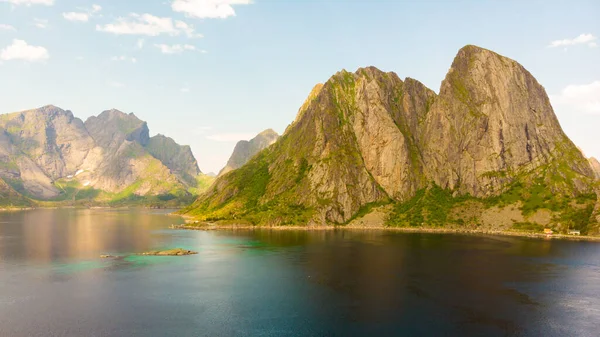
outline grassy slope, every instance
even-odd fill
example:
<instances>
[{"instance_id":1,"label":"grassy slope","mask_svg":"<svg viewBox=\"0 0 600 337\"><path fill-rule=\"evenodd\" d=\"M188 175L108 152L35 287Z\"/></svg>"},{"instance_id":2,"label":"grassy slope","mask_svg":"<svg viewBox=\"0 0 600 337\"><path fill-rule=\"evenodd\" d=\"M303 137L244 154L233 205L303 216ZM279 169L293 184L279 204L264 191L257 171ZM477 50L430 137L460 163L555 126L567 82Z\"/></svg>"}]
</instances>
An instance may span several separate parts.
<instances>
[{"instance_id":1,"label":"grassy slope","mask_svg":"<svg viewBox=\"0 0 600 337\"><path fill-rule=\"evenodd\" d=\"M13 189L5 180L0 178L0 207L5 208L17 208L30 207L35 204L29 198L25 197Z\"/></svg>"},{"instance_id":2,"label":"grassy slope","mask_svg":"<svg viewBox=\"0 0 600 337\"><path fill-rule=\"evenodd\" d=\"M236 220L251 224L277 222L281 225L304 224L309 221L312 210L301 206L293 201L293 192L297 187L287 191L266 203L260 203L261 198L265 196L271 177L268 168L268 163L272 161L277 149L268 148L257 155L243 167L225 174L218 183L226 187L221 190L213 189L204 196L182 211L182 213L208 221L223 220ZM297 172L289 171L291 182L298 183L303 179L306 169L299 167Z\"/></svg>"},{"instance_id":3,"label":"grassy slope","mask_svg":"<svg viewBox=\"0 0 600 337\"><path fill-rule=\"evenodd\" d=\"M447 226L476 228L484 225L482 214L489 211L496 217L503 217L499 210L511 208L518 209L517 217L522 217L524 221L509 220L512 230L519 230L541 232L545 226L565 234L570 229L578 229L584 234L599 234L599 224L591 216L598 197L593 191L594 183L589 177L583 176L570 168L573 160L580 160L571 156L566 152L562 152L560 157L547 165L539 167L532 171L519 174L510 186L502 193L494 197L479 199L468 195L454 196L452 192L434 185L418 192L416 196L407 202L396 204L387 221L388 226L411 227L421 226L430 227L442 227ZM591 187L588 193L573 193L574 189L571 185L580 180ZM549 220L541 221L535 216L542 210L551 215ZM460 212L466 208L476 209L475 212Z\"/></svg>"}]
</instances>

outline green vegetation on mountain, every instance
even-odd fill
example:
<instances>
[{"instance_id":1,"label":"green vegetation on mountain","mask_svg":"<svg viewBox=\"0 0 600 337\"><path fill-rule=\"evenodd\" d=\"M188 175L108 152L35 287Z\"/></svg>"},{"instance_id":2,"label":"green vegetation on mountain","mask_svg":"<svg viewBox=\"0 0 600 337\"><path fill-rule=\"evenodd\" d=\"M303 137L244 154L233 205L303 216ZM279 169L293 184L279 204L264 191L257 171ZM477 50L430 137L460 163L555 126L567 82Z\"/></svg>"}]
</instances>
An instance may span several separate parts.
<instances>
[{"instance_id":1,"label":"green vegetation on mountain","mask_svg":"<svg viewBox=\"0 0 600 337\"><path fill-rule=\"evenodd\" d=\"M410 227L445 227L474 229L538 231L548 226L561 233L576 228L587 234L599 234L598 218L600 210L594 173L588 161L562 131L543 87L517 62L477 46L466 46L459 51L437 95L418 81L408 78L403 81L394 73L385 73L373 67L362 68L354 73L343 71L337 73L323 85L316 86L300 109L296 118L277 142L257 154L242 167L220 176L210 188L182 213L209 222L233 222L257 225L302 225L313 226L355 224L375 211L388 214L380 225Z\"/></svg>"}]
</instances>

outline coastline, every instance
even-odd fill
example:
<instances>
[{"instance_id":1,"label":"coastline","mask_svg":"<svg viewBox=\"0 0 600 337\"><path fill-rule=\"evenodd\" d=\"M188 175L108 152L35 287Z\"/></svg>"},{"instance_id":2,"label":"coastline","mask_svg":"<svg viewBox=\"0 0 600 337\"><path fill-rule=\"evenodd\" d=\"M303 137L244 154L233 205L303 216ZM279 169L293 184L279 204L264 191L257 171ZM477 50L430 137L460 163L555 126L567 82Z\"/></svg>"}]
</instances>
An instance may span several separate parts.
<instances>
[{"instance_id":1,"label":"coastline","mask_svg":"<svg viewBox=\"0 0 600 337\"><path fill-rule=\"evenodd\" d=\"M5 212L16 212L25 211L36 210L69 209L88 209L92 210L99 209L112 209L116 210L121 209L134 209L157 210L178 210L183 208L181 207L158 207L142 206L132 205L130 206L113 206L115 207L107 206L38 206L40 207L6 208L7 207L1 208L0 206L0 213ZM171 212L166 215L178 215Z\"/></svg>"},{"instance_id":2,"label":"coastline","mask_svg":"<svg viewBox=\"0 0 600 337\"><path fill-rule=\"evenodd\" d=\"M440 228L418 227L411 228L405 227L371 226L358 226L354 225L338 226L259 226L239 224L213 224L207 223L196 225L191 225L189 223L178 225L171 225L170 229L189 230L211 231L215 230L230 231L244 230L281 231L289 230L292 231L331 231L340 230L363 231L381 231L411 233L440 234L457 234L483 236L490 235L497 236L525 237L529 238L551 240L555 239L560 240L600 242L600 236L567 235L561 234L556 234L548 235L541 233L510 231L477 230L469 229L454 229Z\"/></svg>"}]
</instances>

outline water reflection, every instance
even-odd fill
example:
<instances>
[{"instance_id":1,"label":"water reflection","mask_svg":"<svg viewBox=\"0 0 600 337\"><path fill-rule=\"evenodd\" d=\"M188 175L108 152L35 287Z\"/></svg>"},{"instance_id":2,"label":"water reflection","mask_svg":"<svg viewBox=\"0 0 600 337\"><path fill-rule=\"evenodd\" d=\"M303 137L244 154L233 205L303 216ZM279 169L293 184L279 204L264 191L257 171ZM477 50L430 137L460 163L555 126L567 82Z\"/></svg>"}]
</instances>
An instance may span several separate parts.
<instances>
[{"instance_id":1,"label":"water reflection","mask_svg":"<svg viewBox=\"0 0 600 337\"><path fill-rule=\"evenodd\" d=\"M431 320L431 325L422 325L411 333L426 334L442 331L450 334L505 335L526 334L571 335L574 327L568 322L579 322L576 331L592 332L595 322L600 321L600 298L594 294L600 290L600 282L589 284L590 279L600 281L600 245L593 243L555 241L508 237L447 235L443 234L405 234L371 231L331 231L313 232L255 231L246 235L274 247L303 247L291 260L301 266L308 281L332 291L336 305L321 306L322 298L315 298L318 315L360 325L354 331L374 332L379 330L385 334L393 326L413 326L426 317Z\"/></svg>"},{"instance_id":2,"label":"water reflection","mask_svg":"<svg viewBox=\"0 0 600 337\"><path fill-rule=\"evenodd\" d=\"M50 262L59 259L99 257L97 255L127 252L141 252L153 248L154 244L164 240L154 230L165 228L170 223L181 223L181 218L142 212L85 209L77 210L68 209L58 210L47 210L30 211L7 213L0 214L0 255L5 259L34 261L39 263ZM168 233L162 235L168 238Z\"/></svg>"},{"instance_id":3,"label":"water reflection","mask_svg":"<svg viewBox=\"0 0 600 337\"><path fill-rule=\"evenodd\" d=\"M454 335L595 336L600 314L600 244L595 243L540 240L510 237L401 233L374 231L179 231L166 229L168 225L182 219L138 211L69 210L42 210L22 213L0 214L0 335L80 335L84 334L142 336L187 335L202 336L269 336ZM161 247L180 247L199 251L198 255L183 257L143 257L129 254ZM124 255L117 259L100 259L99 254Z\"/></svg>"}]
</instances>

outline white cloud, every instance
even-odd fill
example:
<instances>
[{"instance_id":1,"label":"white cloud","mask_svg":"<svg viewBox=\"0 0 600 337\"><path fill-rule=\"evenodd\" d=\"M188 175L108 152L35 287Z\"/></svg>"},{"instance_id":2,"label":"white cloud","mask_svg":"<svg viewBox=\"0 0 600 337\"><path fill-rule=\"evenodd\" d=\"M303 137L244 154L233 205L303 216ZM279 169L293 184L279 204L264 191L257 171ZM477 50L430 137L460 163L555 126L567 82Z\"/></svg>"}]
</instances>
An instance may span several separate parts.
<instances>
[{"instance_id":1,"label":"white cloud","mask_svg":"<svg viewBox=\"0 0 600 337\"><path fill-rule=\"evenodd\" d=\"M217 134L207 135L205 138L209 140L220 142L236 142L242 140L247 140L252 138L256 134L252 133L219 133L221 134Z\"/></svg>"},{"instance_id":2,"label":"white cloud","mask_svg":"<svg viewBox=\"0 0 600 337\"><path fill-rule=\"evenodd\" d=\"M62 14L65 19L71 21L86 22L89 20L89 16L87 13L79 12L67 12Z\"/></svg>"},{"instance_id":3,"label":"white cloud","mask_svg":"<svg viewBox=\"0 0 600 337\"><path fill-rule=\"evenodd\" d=\"M102 25L97 25L95 30L121 35L136 35L157 36L163 34L174 36L184 34L190 37L198 36L199 34L194 34L194 27L181 21L174 21L168 17L159 17L148 14L141 14L131 13L128 18L119 18L113 23Z\"/></svg>"},{"instance_id":4,"label":"white cloud","mask_svg":"<svg viewBox=\"0 0 600 337\"><path fill-rule=\"evenodd\" d=\"M124 56L115 56L111 57L111 60L114 61L129 61L133 63L136 63L137 61L137 59L132 57L128 57L123 55Z\"/></svg>"},{"instance_id":5,"label":"white cloud","mask_svg":"<svg viewBox=\"0 0 600 337\"><path fill-rule=\"evenodd\" d=\"M94 4L95 5L92 5L91 9L82 8L78 8L78 9L84 11L82 12L66 12L62 14L65 19L71 21L84 22L88 22L90 18L96 16L95 14L101 11L102 7L98 5Z\"/></svg>"},{"instance_id":6,"label":"white cloud","mask_svg":"<svg viewBox=\"0 0 600 337\"><path fill-rule=\"evenodd\" d=\"M186 87L182 88L179 90L183 93L189 93L190 91L190 89Z\"/></svg>"},{"instance_id":7,"label":"white cloud","mask_svg":"<svg viewBox=\"0 0 600 337\"><path fill-rule=\"evenodd\" d=\"M34 25L39 28L41 29L45 29L48 28L48 20L44 19L42 19L34 18Z\"/></svg>"},{"instance_id":8,"label":"white cloud","mask_svg":"<svg viewBox=\"0 0 600 337\"><path fill-rule=\"evenodd\" d=\"M181 12L190 17L201 18L225 18L236 15L233 6L236 5L244 5L251 4L252 0L174 0L171 6L173 11L177 12Z\"/></svg>"},{"instance_id":9,"label":"white cloud","mask_svg":"<svg viewBox=\"0 0 600 337\"><path fill-rule=\"evenodd\" d=\"M109 85L116 88L121 88L125 86L126 85L120 82L114 81L110 81L112 82L108 82Z\"/></svg>"},{"instance_id":10,"label":"white cloud","mask_svg":"<svg viewBox=\"0 0 600 337\"><path fill-rule=\"evenodd\" d=\"M582 34L572 39L565 39L552 41L549 46L550 47L570 46L573 45L586 44L590 47L594 47L598 45L594 41L598 38L591 34Z\"/></svg>"},{"instance_id":11,"label":"white cloud","mask_svg":"<svg viewBox=\"0 0 600 337\"><path fill-rule=\"evenodd\" d=\"M551 101L554 106L564 110L594 114L600 114L600 81L595 81L591 83L582 85L569 85L562 90L560 94L550 96Z\"/></svg>"},{"instance_id":12,"label":"white cloud","mask_svg":"<svg viewBox=\"0 0 600 337\"><path fill-rule=\"evenodd\" d=\"M7 24L0 24L0 31L16 31L15 27L12 26Z\"/></svg>"},{"instance_id":13,"label":"white cloud","mask_svg":"<svg viewBox=\"0 0 600 337\"><path fill-rule=\"evenodd\" d=\"M192 38L200 38L204 36L202 34L198 34L194 32L194 27L182 21L175 21L175 26L189 37Z\"/></svg>"},{"instance_id":14,"label":"white cloud","mask_svg":"<svg viewBox=\"0 0 600 337\"><path fill-rule=\"evenodd\" d=\"M46 48L39 46L32 46L27 44L24 40L14 39L12 44L6 47L0 51L0 60L6 61L15 60L22 60L30 62L46 61L49 57L49 54Z\"/></svg>"},{"instance_id":15,"label":"white cloud","mask_svg":"<svg viewBox=\"0 0 600 337\"><path fill-rule=\"evenodd\" d=\"M10 3L14 5L25 5L29 6L38 4L43 5L50 6L54 4L54 0L0 0L0 2L6 2Z\"/></svg>"},{"instance_id":16,"label":"white cloud","mask_svg":"<svg viewBox=\"0 0 600 337\"><path fill-rule=\"evenodd\" d=\"M176 54L181 53L185 51L192 51L196 50L196 47L192 45L187 44L183 45L177 44L173 45L159 44L155 44L155 47L159 48L163 54Z\"/></svg>"},{"instance_id":17,"label":"white cloud","mask_svg":"<svg viewBox=\"0 0 600 337\"><path fill-rule=\"evenodd\" d=\"M211 130L214 128L211 126L198 126L200 127L196 127L196 130L195 128L194 133L198 135L202 135L206 133L206 132Z\"/></svg>"}]
</instances>

